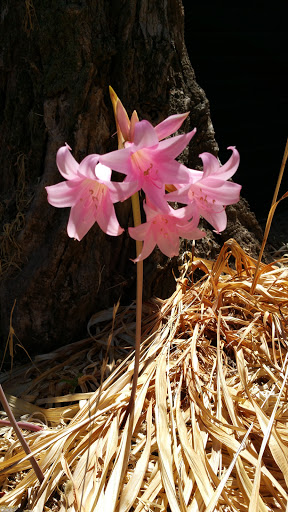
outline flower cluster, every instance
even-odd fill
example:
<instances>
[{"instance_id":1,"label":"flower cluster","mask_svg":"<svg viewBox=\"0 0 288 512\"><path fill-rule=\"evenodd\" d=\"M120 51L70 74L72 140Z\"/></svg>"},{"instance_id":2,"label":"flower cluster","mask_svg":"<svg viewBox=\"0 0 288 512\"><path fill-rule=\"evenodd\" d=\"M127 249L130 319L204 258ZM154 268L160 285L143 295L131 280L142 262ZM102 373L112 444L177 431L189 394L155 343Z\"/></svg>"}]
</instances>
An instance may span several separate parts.
<instances>
[{"instance_id":1,"label":"flower cluster","mask_svg":"<svg viewBox=\"0 0 288 512\"><path fill-rule=\"evenodd\" d=\"M235 147L230 147L232 155L225 165L221 166L217 158L206 152L199 155L203 163L203 171L190 169L176 160L179 155L189 143L197 129L187 133L171 137L181 126L189 113L170 116L154 128L147 120L139 121L135 111L130 120L120 100L114 95L114 105L118 135L123 143L121 149L102 155L95 154L89 155L79 164L75 160L68 145L61 147L58 151L56 160L59 171L66 180L56 185L46 187L49 204L58 207L71 207L67 230L69 236L80 241L96 221L105 234L115 236L120 235L123 231L116 217L114 206L116 202L123 201L142 189L145 194L144 208L146 215L146 222L134 228L129 228L129 234L134 239L144 241L142 252L134 261L142 260L151 254L156 244L168 258L177 255L179 251L179 237L198 239L206 235L197 227L201 216L207 220L217 232L224 231L227 221L225 207L239 201L241 186L233 182L227 180L233 176L239 166L239 154ZM122 182L111 182L112 169L126 176ZM185 206L175 210L169 203L177 201ZM167 185L173 185L173 192L166 193Z\"/></svg>"}]
</instances>

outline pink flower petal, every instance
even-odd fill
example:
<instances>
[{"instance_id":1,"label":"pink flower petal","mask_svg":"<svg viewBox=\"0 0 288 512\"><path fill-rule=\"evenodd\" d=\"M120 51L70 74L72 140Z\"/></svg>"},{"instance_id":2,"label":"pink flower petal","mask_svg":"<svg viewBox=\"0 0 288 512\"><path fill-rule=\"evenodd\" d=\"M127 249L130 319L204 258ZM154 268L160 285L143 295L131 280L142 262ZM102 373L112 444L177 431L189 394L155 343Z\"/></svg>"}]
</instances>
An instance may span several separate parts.
<instances>
[{"instance_id":1,"label":"pink flower petal","mask_svg":"<svg viewBox=\"0 0 288 512\"><path fill-rule=\"evenodd\" d=\"M130 139L129 138L130 126L130 122L126 111L118 97L116 107L116 121L117 121L122 134L125 141Z\"/></svg>"},{"instance_id":2,"label":"pink flower petal","mask_svg":"<svg viewBox=\"0 0 288 512\"><path fill-rule=\"evenodd\" d=\"M192 228L192 224L196 229L196 226L198 226L200 220L200 216L202 211L196 201L192 201L194 202L187 204L189 205L184 208L187 209L187 214L188 220L192 219L189 223L190 228ZM178 227L181 226L181 231L184 227L185 230L185 225L186 225L185 221L180 221L177 225Z\"/></svg>"},{"instance_id":3,"label":"pink flower petal","mask_svg":"<svg viewBox=\"0 0 288 512\"><path fill-rule=\"evenodd\" d=\"M147 196L143 202L143 205L146 216L147 221L149 221L159 214L159 210L158 210L156 205L151 202ZM169 208L170 210L170 207Z\"/></svg>"},{"instance_id":4,"label":"pink flower petal","mask_svg":"<svg viewBox=\"0 0 288 512\"><path fill-rule=\"evenodd\" d=\"M113 204L109 196L109 192L107 192L105 197L102 202L101 207L97 208L96 219L102 231L111 236L117 236L123 233L124 229L120 226L116 216Z\"/></svg>"},{"instance_id":5,"label":"pink flower petal","mask_svg":"<svg viewBox=\"0 0 288 512\"><path fill-rule=\"evenodd\" d=\"M118 150L99 156L99 162L104 165L109 167L116 171L120 172L124 174L129 174L131 171L131 146L123 149Z\"/></svg>"},{"instance_id":6,"label":"pink flower petal","mask_svg":"<svg viewBox=\"0 0 288 512\"><path fill-rule=\"evenodd\" d=\"M177 221L177 225L181 225L191 219L193 215L193 210L190 205L185 207L182 207L175 210L176 209L171 208L171 214Z\"/></svg>"},{"instance_id":7,"label":"pink flower petal","mask_svg":"<svg viewBox=\"0 0 288 512\"><path fill-rule=\"evenodd\" d=\"M63 177L67 179L72 179L77 178L77 176L79 165L70 152L71 148L67 144L60 148L57 153L56 160L57 165L60 172Z\"/></svg>"},{"instance_id":8,"label":"pink flower petal","mask_svg":"<svg viewBox=\"0 0 288 512\"><path fill-rule=\"evenodd\" d=\"M96 167L95 172L97 179L101 182L110 182L112 172L110 168L100 163L98 163Z\"/></svg>"},{"instance_id":9,"label":"pink flower petal","mask_svg":"<svg viewBox=\"0 0 288 512\"><path fill-rule=\"evenodd\" d=\"M77 200L79 185L79 181L65 181L54 185L45 187L48 195L48 201L52 206L59 207L70 207L74 205Z\"/></svg>"},{"instance_id":10,"label":"pink flower petal","mask_svg":"<svg viewBox=\"0 0 288 512\"><path fill-rule=\"evenodd\" d=\"M183 114L178 114L170 116L156 126L155 129L156 134L159 140L163 139L169 136L179 129L184 121L190 113L188 112Z\"/></svg>"},{"instance_id":11,"label":"pink flower petal","mask_svg":"<svg viewBox=\"0 0 288 512\"><path fill-rule=\"evenodd\" d=\"M160 188L154 186L149 183L146 183L144 180L142 187L142 188L145 193L148 200L157 205L158 209L165 213L169 213L169 206L166 200L165 195L165 190L164 185Z\"/></svg>"},{"instance_id":12,"label":"pink flower petal","mask_svg":"<svg viewBox=\"0 0 288 512\"><path fill-rule=\"evenodd\" d=\"M126 200L139 190L140 188L137 181L133 181L129 182L130 181L125 181L123 182L107 182L105 183L108 188L109 188L110 194L111 199L113 203L117 203L117 202Z\"/></svg>"},{"instance_id":13,"label":"pink flower petal","mask_svg":"<svg viewBox=\"0 0 288 512\"><path fill-rule=\"evenodd\" d=\"M207 152L202 153L198 156L202 159L203 165L203 177L205 178L209 176L214 175L219 170L220 164L217 158L213 155Z\"/></svg>"},{"instance_id":14,"label":"pink flower petal","mask_svg":"<svg viewBox=\"0 0 288 512\"><path fill-rule=\"evenodd\" d=\"M136 111L134 110L131 117L130 128L130 141L134 142L135 130L135 124L139 122L139 119Z\"/></svg>"},{"instance_id":15,"label":"pink flower petal","mask_svg":"<svg viewBox=\"0 0 288 512\"><path fill-rule=\"evenodd\" d=\"M147 237L144 242L142 250L139 256L132 261L135 263L145 259L151 254L154 249L156 245L156 241L155 241L153 236L151 233L151 236ZM130 234L130 229L128 229L128 230Z\"/></svg>"},{"instance_id":16,"label":"pink flower petal","mask_svg":"<svg viewBox=\"0 0 288 512\"><path fill-rule=\"evenodd\" d=\"M134 139L135 149L138 150L145 147L150 147L157 146L159 141L154 128L148 121L144 120L135 124L134 133Z\"/></svg>"},{"instance_id":17,"label":"pink flower petal","mask_svg":"<svg viewBox=\"0 0 288 512\"><path fill-rule=\"evenodd\" d=\"M162 253L166 255L167 257L171 258L178 255L179 253L179 235L174 233L171 233L168 228L167 233L164 234L167 236L161 235L157 238L157 244Z\"/></svg>"},{"instance_id":18,"label":"pink flower petal","mask_svg":"<svg viewBox=\"0 0 288 512\"><path fill-rule=\"evenodd\" d=\"M162 164L162 170L160 166L159 166L162 171L161 176L165 184L173 183L175 185L180 184L178 183L184 184L190 182L190 174L189 170L186 166L175 160L169 160Z\"/></svg>"},{"instance_id":19,"label":"pink flower petal","mask_svg":"<svg viewBox=\"0 0 288 512\"><path fill-rule=\"evenodd\" d=\"M188 194L191 187L191 185L186 185L174 191L167 194L166 193L166 197L167 201L172 202L180 202L184 204L187 204L191 202L191 199Z\"/></svg>"},{"instance_id":20,"label":"pink flower petal","mask_svg":"<svg viewBox=\"0 0 288 512\"><path fill-rule=\"evenodd\" d=\"M95 180L96 172L95 173L97 164L98 166L99 159L99 155L97 154L92 154L87 156L83 159L79 165L79 169L78 174L82 176L83 177ZM110 171L110 177L111 175L111 169Z\"/></svg>"},{"instance_id":21,"label":"pink flower petal","mask_svg":"<svg viewBox=\"0 0 288 512\"><path fill-rule=\"evenodd\" d=\"M203 171L197 170L192 169L188 168L189 174L189 183L193 184L202 179L203 179Z\"/></svg>"},{"instance_id":22,"label":"pink flower petal","mask_svg":"<svg viewBox=\"0 0 288 512\"><path fill-rule=\"evenodd\" d=\"M204 232L194 225L194 221L193 221L181 226L179 226L179 233L182 238L184 238L192 240L197 240L202 238L206 236L206 233Z\"/></svg>"},{"instance_id":23,"label":"pink flower petal","mask_svg":"<svg viewBox=\"0 0 288 512\"><path fill-rule=\"evenodd\" d=\"M232 150L232 154L228 161L222 166L220 164L217 158L209 153L203 153L199 155L203 163L204 177L213 176L220 179L226 180L232 177L238 169L240 161L240 156L238 152L235 147L231 146L227 148Z\"/></svg>"},{"instance_id":24,"label":"pink flower petal","mask_svg":"<svg viewBox=\"0 0 288 512\"><path fill-rule=\"evenodd\" d=\"M235 147L231 146L226 149L232 149L232 154L230 158L224 165L220 167L219 174L219 176L217 172L217 177L227 180L233 176L237 170L239 166L240 161L240 157L239 153Z\"/></svg>"},{"instance_id":25,"label":"pink flower petal","mask_svg":"<svg viewBox=\"0 0 288 512\"><path fill-rule=\"evenodd\" d=\"M150 223L146 222L136 227L129 227L128 230L129 234L134 240L143 241L146 237L150 228Z\"/></svg>"},{"instance_id":26,"label":"pink flower petal","mask_svg":"<svg viewBox=\"0 0 288 512\"><path fill-rule=\"evenodd\" d=\"M192 138L196 132L196 127L193 131L167 139L160 141L157 150L157 155L160 159L165 157L165 160L172 159L176 158L185 148L189 143Z\"/></svg>"},{"instance_id":27,"label":"pink flower petal","mask_svg":"<svg viewBox=\"0 0 288 512\"><path fill-rule=\"evenodd\" d=\"M225 205L233 204L239 201L240 197L241 186L233 182L227 181L210 177L202 180L191 186L191 190L201 190L201 195L205 200L205 195L214 202L218 204Z\"/></svg>"},{"instance_id":28,"label":"pink flower petal","mask_svg":"<svg viewBox=\"0 0 288 512\"><path fill-rule=\"evenodd\" d=\"M67 227L67 232L69 237L77 239L79 242L84 237L95 222L95 210L90 208L86 206L84 202L79 201L73 206L72 206Z\"/></svg>"},{"instance_id":29,"label":"pink flower petal","mask_svg":"<svg viewBox=\"0 0 288 512\"><path fill-rule=\"evenodd\" d=\"M218 234L226 229L227 221L227 217L224 207L222 210L218 211L212 210L202 211L202 215L215 229Z\"/></svg>"}]
</instances>

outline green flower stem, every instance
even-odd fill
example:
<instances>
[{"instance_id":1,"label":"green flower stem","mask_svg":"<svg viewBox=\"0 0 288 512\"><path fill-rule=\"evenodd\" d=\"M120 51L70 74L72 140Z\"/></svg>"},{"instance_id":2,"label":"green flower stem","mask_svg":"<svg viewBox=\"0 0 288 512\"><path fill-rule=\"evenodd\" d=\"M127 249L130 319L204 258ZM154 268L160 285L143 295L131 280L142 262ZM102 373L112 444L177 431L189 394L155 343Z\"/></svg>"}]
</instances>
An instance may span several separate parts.
<instances>
[{"instance_id":1,"label":"green flower stem","mask_svg":"<svg viewBox=\"0 0 288 512\"><path fill-rule=\"evenodd\" d=\"M19 427L11 409L7 400L1 384L0 385L0 399L2 403L4 409L12 426L23 449L28 456L31 452L31 451ZM34 471L41 485L44 479L44 476L34 456L31 456L29 460Z\"/></svg>"},{"instance_id":2,"label":"green flower stem","mask_svg":"<svg viewBox=\"0 0 288 512\"><path fill-rule=\"evenodd\" d=\"M131 393L129 401L122 424L125 425L128 416L134 408L135 397L136 393L139 369L140 357L141 328L142 312L143 281L143 280L143 260L137 262L137 281L136 304L136 323L135 346L135 355L134 370ZM131 197L132 203L134 225L135 227L141 224L141 216L139 196L138 192ZM136 253L138 257L142 250L142 241L136 241Z\"/></svg>"}]
</instances>

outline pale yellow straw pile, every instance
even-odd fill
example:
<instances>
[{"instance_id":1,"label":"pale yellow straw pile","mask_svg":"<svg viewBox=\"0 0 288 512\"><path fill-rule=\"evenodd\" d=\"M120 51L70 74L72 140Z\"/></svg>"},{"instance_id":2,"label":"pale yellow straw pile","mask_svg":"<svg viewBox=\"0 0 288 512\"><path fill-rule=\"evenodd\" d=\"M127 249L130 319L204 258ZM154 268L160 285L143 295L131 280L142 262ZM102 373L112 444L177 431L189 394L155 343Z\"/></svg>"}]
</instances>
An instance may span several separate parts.
<instances>
[{"instance_id":1,"label":"pale yellow straw pile","mask_svg":"<svg viewBox=\"0 0 288 512\"><path fill-rule=\"evenodd\" d=\"M94 344L109 342L117 365L97 391L62 398L70 405L36 409L50 425L41 432L26 433L26 438L45 476L41 486L11 429L2 427L0 477L4 494L0 501L0 506L17 507L22 501L26 508L34 511L143 512L282 511L288 510L288 346L288 259L260 267L260 275L254 295L250 293L256 262L244 252L234 240L230 240L223 247L217 261L191 260L187 255L175 294L165 301L156 300L144 307L141 361L134 416L123 428L121 424L129 399L133 369L133 355L123 360L123 348L132 338L134 325L130 322L135 309L120 309L95 338ZM77 345L74 355L70 346L70 357L53 369L65 373L67 366L80 364L84 346ZM95 353L84 381L98 383L100 367ZM33 394L33 386L45 389L50 369L32 381L28 392ZM25 402L9 399L16 412ZM194 282L195 270L202 278ZM61 403L60 396L49 402Z\"/></svg>"}]
</instances>

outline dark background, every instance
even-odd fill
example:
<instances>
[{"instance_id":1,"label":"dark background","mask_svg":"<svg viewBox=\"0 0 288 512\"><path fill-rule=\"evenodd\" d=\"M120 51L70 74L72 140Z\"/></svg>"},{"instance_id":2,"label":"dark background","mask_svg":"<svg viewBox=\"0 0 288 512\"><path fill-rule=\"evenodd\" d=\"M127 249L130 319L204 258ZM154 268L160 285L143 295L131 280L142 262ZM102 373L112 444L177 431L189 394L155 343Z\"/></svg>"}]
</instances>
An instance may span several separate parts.
<instances>
[{"instance_id":1,"label":"dark background","mask_svg":"<svg viewBox=\"0 0 288 512\"><path fill-rule=\"evenodd\" d=\"M202 7L188 0L183 0L185 15L185 42L199 84L205 91L210 103L211 115L217 141L220 149L219 156L223 164L229 156L228 146L235 145L240 152L241 162L234 180L242 184L242 195L248 200L258 219L263 220L269 210L281 163L288 134L287 125L288 71L288 43L285 11L276 4L271 4L270 8L256 7L247 8L235 7L230 8L212 7L204 3ZM288 191L288 169L284 174L281 193ZM278 209L288 217L287 198Z\"/></svg>"}]
</instances>

